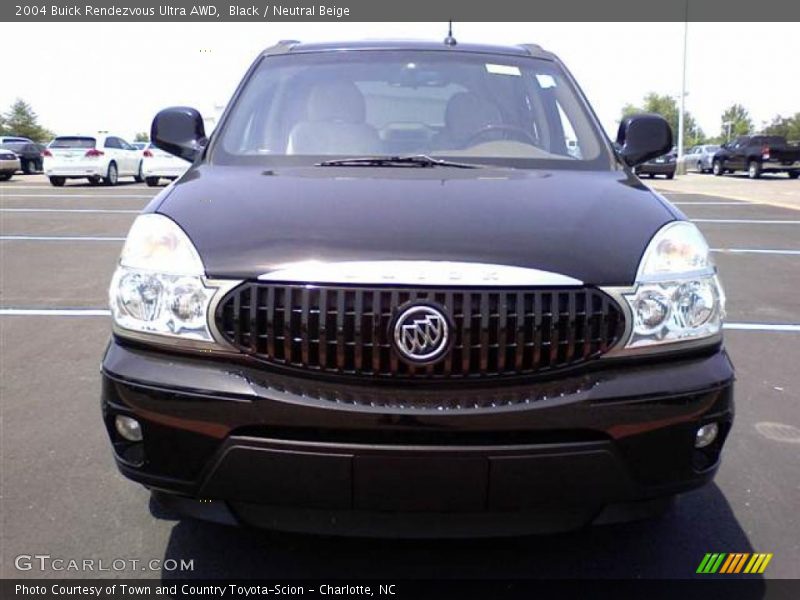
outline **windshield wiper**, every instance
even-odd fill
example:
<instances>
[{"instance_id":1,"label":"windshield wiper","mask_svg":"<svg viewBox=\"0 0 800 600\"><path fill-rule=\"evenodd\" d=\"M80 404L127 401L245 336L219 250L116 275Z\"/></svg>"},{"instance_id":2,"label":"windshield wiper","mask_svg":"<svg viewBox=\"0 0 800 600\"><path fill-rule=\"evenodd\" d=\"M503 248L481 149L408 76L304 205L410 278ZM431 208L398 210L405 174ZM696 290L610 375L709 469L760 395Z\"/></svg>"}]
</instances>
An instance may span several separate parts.
<instances>
[{"instance_id":1,"label":"windshield wiper","mask_svg":"<svg viewBox=\"0 0 800 600\"><path fill-rule=\"evenodd\" d=\"M446 167L470 169L475 168L482 168L482 165L463 163L438 159L422 154L417 155L401 156L379 156L337 159L323 161L314 165L325 167L335 166L376 167L418 167L422 168L437 167Z\"/></svg>"}]
</instances>

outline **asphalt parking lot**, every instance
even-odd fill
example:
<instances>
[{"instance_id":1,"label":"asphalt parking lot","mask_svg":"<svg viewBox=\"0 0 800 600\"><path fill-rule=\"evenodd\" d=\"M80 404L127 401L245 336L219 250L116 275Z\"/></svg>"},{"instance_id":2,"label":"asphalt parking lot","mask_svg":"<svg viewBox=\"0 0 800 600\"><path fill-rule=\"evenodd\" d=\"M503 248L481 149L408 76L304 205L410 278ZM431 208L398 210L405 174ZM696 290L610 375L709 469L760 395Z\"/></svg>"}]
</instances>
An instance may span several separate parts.
<instances>
[{"instance_id":1,"label":"asphalt parking lot","mask_svg":"<svg viewBox=\"0 0 800 600\"><path fill-rule=\"evenodd\" d=\"M691 577L705 552L763 552L775 554L764 578L800 578L800 260L800 209L800 181L772 180L768 185L781 187L781 206L746 201L733 187L729 196L693 193L692 176L678 179L684 186L665 194L702 228L715 252L728 296L727 346L738 372L736 420L716 483L682 497L670 513L655 521L592 528L568 534L487 541L402 541L337 539L244 530L174 518L150 502L148 492L117 474L100 417L98 367L109 332L105 293L123 239L136 214L158 190L127 182L111 189L71 183L62 188L51 187L43 176L18 176L0 185L0 340L2 383L0 454L2 462L2 577L85 577L87 573L59 571L16 571L13 558L21 554L45 554L66 559L185 559L194 561L193 572L126 570L95 573L105 577L431 577Z\"/></svg>"}]
</instances>

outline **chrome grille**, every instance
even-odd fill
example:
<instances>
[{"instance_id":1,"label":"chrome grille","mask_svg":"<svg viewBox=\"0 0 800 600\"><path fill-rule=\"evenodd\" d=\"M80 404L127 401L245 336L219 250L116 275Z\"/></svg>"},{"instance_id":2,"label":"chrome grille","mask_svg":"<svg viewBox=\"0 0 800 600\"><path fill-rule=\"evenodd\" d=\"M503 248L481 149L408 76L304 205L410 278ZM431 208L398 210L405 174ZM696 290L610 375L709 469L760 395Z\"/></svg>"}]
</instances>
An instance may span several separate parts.
<instances>
[{"instance_id":1,"label":"chrome grille","mask_svg":"<svg viewBox=\"0 0 800 600\"><path fill-rule=\"evenodd\" d=\"M480 378L534 374L576 365L600 356L618 341L624 330L624 315L614 300L595 288L577 287L545 289L467 288L462 289L340 286L246 282L228 293L217 306L216 325L226 341L244 352L270 363L325 373L388 378L440 379L451 378ZM441 360L432 365L418 366L404 362L392 346L391 326L400 308L415 302L430 302L441 307L452 323L452 344Z\"/></svg>"}]
</instances>

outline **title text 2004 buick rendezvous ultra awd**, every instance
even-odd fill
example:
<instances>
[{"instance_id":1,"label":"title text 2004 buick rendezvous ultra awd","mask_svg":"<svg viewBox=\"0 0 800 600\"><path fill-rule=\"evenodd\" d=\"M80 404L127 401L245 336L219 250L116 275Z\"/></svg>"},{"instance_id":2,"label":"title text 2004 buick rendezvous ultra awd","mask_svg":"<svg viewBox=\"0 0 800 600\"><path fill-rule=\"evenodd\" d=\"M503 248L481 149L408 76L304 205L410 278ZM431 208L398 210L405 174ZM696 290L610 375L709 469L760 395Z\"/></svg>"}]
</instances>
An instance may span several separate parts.
<instances>
[{"instance_id":1,"label":"title text 2004 buick rendezvous ultra awd","mask_svg":"<svg viewBox=\"0 0 800 600\"><path fill-rule=\"evenodd\" d=\"M672 138L667 122L654 115L633 116L621 123L616 148L609 143L577 85L557 58L537 46L496 47L427 43L282 44L265 51L252 65L209 140L196 110L167 108L153 121L152 138L160 148L194 162L189 172L151 201L128 235L109 293L115 329L103 363L103 414L120 470L183 513L210 519L296 530L399 535L476 535L544 531L628 518L712 479L732 420L732 367L720 340L725 300L704 237L678 210L637 181L630 167L670 150Z\"/></svg>"}]
</instances>

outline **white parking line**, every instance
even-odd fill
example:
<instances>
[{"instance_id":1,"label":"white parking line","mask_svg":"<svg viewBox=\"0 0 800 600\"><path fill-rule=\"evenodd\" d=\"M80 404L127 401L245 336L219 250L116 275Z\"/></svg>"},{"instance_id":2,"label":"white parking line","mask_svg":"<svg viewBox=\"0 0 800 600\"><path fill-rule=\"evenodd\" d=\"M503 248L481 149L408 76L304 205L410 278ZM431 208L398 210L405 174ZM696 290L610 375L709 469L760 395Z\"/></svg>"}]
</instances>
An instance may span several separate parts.
<instances>
[{"instance_id":1,"label":"white parking line","mask_svg":"<svg viewBox=\"0 0 800 600\"><path fill-rule=\"evenodd\" d=\"M707 206L720 206L731 205L746 206L750 204L761 204L756 202L732 201L701 201L699 202L672 202L672 204L677 205L681 205L696 206L700 205Z\"/></svg>"},{"instance_id":2,"label":"white parking line","mask_svg":"<svg viewBox=\"0 0 800 600\"><path fill-rule=\"evenodd\" d=\"M800 250L784 250L762 249L722 248L712 248L710 251L720 253L745 254L783 255L800 255Z\"/></svg>"},{"instance_id":3,"label":"white parking line","mask_svg":"<svg viewBox=\"0 0 800 600\"><path fill-rule=\"evenodd\" d=\"M15 213L84 213L93 214L97 213L102 214L138 214L142 211L136 210L114 209L68 209L46 208L0 208L0 212Z\"/></svg>"},{"instance_id":4,"label":"white parking line","mask_svg":"<svg viewBox=\"0 0 800 600\"><path fill-rule=\"evenodd\" d=\"M729 330L758 331L792 332L796 333L800 333L800 325L794 324L772 324L750 323L724 323L724 329Z\"/></svg>"},{"instance_id":5,"label":"white parking line","mask_svg":"<svg viewBox=\"0 0 800 600\"><path fill-rule=\"evenodd\" d=\"M104 242L109 241L124 241L125 237L104 237L82 236L36 236L14 235L5 235L0 237L0 241L69 241L73 242L84 241L100 241Z\"/></svg>"},{"instance_id":6,"label":"white parking line","mask_svg":"<svg viewBox=\"0 0 800 600\"><path fill-rule=\"evenodd\" d=\"M752 224L775 225L796 225L800 224L800 220L769 220L747 219L692 219L693 222L700 223L738 224Z\"/></svg>"},{"instance_id":7,"label":"white parking line","mask_svg":"<svg viewBox=\"0 0 800 600\"><path fill-rule=\"evenodd\" d=\"M0 310L0 316L56 316L83 317L110 316L110 310L106 309L26 309L4 308Z\"/></svg>"},{"instance_id":8,"label":"white parking line","mask_svg":"<svg viewBox=\"0 0 800 600\"><path fill-rule=\"evenodd\" d=\"M122 198L129 199L133 198L138 199L152 199L155 195L123 194L109 194L105 193L91 194L6 194L0 191L0 198L44 198L51 199L56 198L60 199L67 198L96 198L113 199Z\"/></svg>"}]
</instances>

